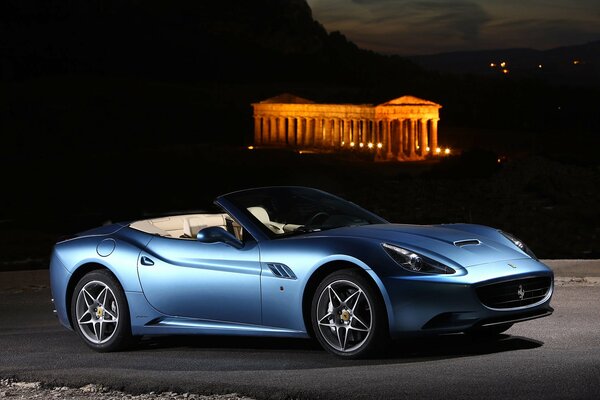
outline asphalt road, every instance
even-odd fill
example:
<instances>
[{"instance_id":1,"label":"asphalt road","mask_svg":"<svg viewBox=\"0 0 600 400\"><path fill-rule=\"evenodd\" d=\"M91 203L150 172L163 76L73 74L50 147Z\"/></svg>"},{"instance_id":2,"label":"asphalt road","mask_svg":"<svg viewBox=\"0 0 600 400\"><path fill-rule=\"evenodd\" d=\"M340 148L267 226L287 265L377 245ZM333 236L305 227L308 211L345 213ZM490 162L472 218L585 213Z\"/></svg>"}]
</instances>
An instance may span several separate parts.
<instances>
[{"instance_id":1,"label":"asphalt road","mask_svg":"<svg viewBox=\"0 0 600 400\"><path fill-rule=\"evenodd\" d=\"M342 361L326 353L311 341L209 337L175 337L145 340L135 349L122 353L97 354L87 348L73 333L62 328L51 312L49 289L43 285L0 290L0 377L11 377L27 381L41 381L51 385L82 386L89 383L97 383L134 393L161 391L208 393L239 393L258 398L342 398L346 399L405 398L445 398L530 399L600 398L600 284L567 283L556 287L553 303L556 312L550 317L518 324L496 340L479 341L460 335L400 342L393 346L385 358L362 361Z\"/></svg>"}]
</instances>

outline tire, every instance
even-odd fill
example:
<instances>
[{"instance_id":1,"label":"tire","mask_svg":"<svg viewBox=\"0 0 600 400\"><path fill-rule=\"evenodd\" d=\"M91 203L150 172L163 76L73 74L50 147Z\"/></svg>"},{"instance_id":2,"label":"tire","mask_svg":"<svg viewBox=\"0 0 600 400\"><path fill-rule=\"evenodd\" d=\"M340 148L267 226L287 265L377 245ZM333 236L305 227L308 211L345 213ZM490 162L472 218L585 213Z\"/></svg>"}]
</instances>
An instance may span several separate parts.
<instances>
[{"instance_id":1,"label":"tire","mask_svg":"<svg viewBox=\"0 0 600 400\"><path fill-rule=\"evenodd\" d=\"M311 322L314 334L321 346L329 352L345 359L363 358L375 355L388 344L389 339L388 324L385 308L379 294L373 284L357 272L352 270L339 270L325 277L314 292L311 304Z\"/></svg>"},{"instance_id":2,"label":"tire","mask_svg":"<svg viewBox=\"0 0 600 400\"><path fill-rule=\"evenodd\" d=\"M110 352L124 349L132 343L130 314L128 305L122 287L116 279L110 272L103 270L96 270L83 276L77 284L74 290L71 301L71 316L74 329L87 345L94 350L100 352Z\"/></svg>"},{"instance_id":3,"label":"tire","mask_svg":"<svg viewBox=\"0 0 600 400\"><path fill-rule=\"evenodd\" d=\"M492 338L495 336L499 335L504 332L511 328L513 324L509 323L507 324L503 324L480 328L475 328L467 332L466 333L475 338Z\"/></svg>"}]
</instances>

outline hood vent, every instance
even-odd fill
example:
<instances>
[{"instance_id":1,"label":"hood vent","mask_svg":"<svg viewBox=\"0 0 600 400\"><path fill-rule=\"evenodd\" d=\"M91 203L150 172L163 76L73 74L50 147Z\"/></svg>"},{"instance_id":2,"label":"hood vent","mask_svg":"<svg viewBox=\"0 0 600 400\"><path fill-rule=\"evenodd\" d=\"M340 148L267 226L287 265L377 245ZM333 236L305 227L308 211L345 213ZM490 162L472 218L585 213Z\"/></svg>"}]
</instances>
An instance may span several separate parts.
<instances>
[{"instance_id":1,"label":"hood vent","mask_svg":"<svg viewBox=\"0 0 600 400\"><path fill-rule=\"evenodd\" d=\"M280 278L289 279L297 279L296 275L293 272L289 267L283 264L279 263L267 263L267 265L271 271L274 275Z\"/></svg>"},{"instance_id":2,"label":"hood vent","mask_svg":"<svg viewBox=\"0 0 600 400\"><path fill-rule=\"evenodd\" d=\"M471 245L480 245L481 243L479 240L475 239L467 239L465 240L461 240L453 242L454 245L458 247L461 247Z\"/></svg>"}]
</instances>

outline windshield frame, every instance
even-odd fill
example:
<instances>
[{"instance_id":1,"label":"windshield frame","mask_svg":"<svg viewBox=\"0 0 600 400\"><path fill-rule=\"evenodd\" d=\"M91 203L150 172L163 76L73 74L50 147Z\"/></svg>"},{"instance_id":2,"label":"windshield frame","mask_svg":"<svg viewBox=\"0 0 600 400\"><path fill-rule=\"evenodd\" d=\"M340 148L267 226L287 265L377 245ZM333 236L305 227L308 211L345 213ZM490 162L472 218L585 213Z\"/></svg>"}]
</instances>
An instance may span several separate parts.
<instances>
[{"instance_id":1,"label":"windshield frame","mask_svg":"<svg viewBox=\"0 0 600 400\"><path fill-rule=\"evenodd\" d=\"M253 191L259 196L262 191L266 197L270 191L296 191L299 193L316 194L332 200L342 202L345 207L350 207L356 210L358 214L362 214L370 219L369 224L389 224L389 222L380 216L348 200L325 191L315 188L300 186L267 186L256 188L246 189L228 193L220 196L215 201L216 204L222 207L233 216L236 217L237 221L257 240L270 240L287 238L317 232L325 231L328 229L309 231L295 231L282 234L277 234L272 231L255 217L243 204L240 204L237 197L246 195L251 196Z\"/></svg>"}]
</instances>

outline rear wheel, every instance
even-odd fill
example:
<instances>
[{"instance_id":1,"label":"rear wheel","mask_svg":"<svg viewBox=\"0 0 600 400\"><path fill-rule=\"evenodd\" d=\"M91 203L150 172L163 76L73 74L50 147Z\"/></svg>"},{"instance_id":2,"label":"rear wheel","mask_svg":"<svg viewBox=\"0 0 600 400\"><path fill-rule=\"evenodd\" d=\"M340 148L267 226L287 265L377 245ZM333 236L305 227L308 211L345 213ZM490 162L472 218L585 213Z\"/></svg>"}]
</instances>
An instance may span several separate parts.
<instances>
[{"instance_id":1,"label":"rear wheel","mask_svg":"<svg viewBox=\"0 0 600 400\"><path fill-rule=\"evenodd\" d=\"M108 352L122 349L131 343L131 330L128 306L122 287L118 282L108 271L98 270L89 273L82 277L75 287L71 302L71 315L74 327L78 334L90 348L100 352Z\"/></svg>"},{"instance_id":2,"label":"rear wheel","mask_svg":"<svg viewBox=\"0 0 600 400\"><path fill-rule=\"evenodd\" d=\"M313 330L318 341L327 351L344 358L359 358L372 355L387 344L389 336L387 330L387 319L384 306L372 284L356 271L348 270L341 270L328 275L317 288L313 296L311 308L311 318Z\"/></svg>"}]
</instances>

